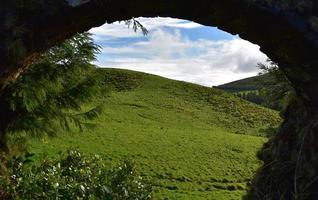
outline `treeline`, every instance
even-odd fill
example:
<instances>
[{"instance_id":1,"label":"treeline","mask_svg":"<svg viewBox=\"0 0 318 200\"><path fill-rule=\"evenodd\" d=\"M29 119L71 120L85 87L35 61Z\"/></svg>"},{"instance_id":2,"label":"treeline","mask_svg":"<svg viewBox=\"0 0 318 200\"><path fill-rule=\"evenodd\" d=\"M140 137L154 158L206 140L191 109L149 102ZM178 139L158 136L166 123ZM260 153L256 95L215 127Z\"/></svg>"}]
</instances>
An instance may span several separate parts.
<instances>
[{"instance_id":1,"label":"treeline","mask_svg":"<svg viewBox=\"0 0 318 200\"><path fill-rule=\"evenodd\" d=\"M272 109L279 111L281 111L283 108L281 104L283 104L278 100L274 102L272 101L269 103L264 95L260 90L251 90L253 91L235 92L233 93L234 95L243 99L259 105Z\"/></svg>"},{"instance_id":2,"label":"treeline","mask_svg":"<svg viewBox=\"0 0 318 200\"><path fill-rule=\"evenodd\" d=\"M215 87L231 93L241 98L246 100L268 108L283 112L290 101L295 98L294 91L290 83L284 74L279 68L278 65L270 60L265 63L259 63L257 67L261 70L260 75L236 81L219 86Z\"/></svg>"},{"instance_id":3,"label":"treeline","mask_svg":"<svg viewBox=\"0 0 318 200\"><path fill-rule=\"evenodd\" d=\"M263 104L265 100L264 99L260 94L259 96L259 91L255 90L257 91L251 91L243 92L233 93L237 96L248 101L253 102L253 103L262 105Z\"/></svg>"}]
</instances>

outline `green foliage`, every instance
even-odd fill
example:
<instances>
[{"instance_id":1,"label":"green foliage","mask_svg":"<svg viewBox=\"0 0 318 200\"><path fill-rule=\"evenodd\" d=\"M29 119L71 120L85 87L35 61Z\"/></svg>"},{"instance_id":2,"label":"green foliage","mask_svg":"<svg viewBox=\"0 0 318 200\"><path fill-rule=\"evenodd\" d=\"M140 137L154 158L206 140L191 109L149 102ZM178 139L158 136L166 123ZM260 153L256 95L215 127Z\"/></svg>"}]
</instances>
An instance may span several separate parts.
<instances>
[{"instance_id":1,"label":"green foliage","mask_svg":"<svg viewBox=\"0 0 318 200\"><path fill-rule=\"evenodd\" d=\"M260 94L259 96L259 91L257 90L253 90L251 91L243 92L233 93L237 96L241 98L254 103L260 105L264 102L264 100Z\"/></svg>"},{"instance_id":2,"label":"green foliage","mask_svg":"<svg viewBox=\"0 0 318 200\"><path fill-rule=\"evenodd\" d=\"M283 72L279 68L276 63L269 60L265 63L259 63L258 67L262 72L257 76L252 77L236 81L219 86L216 87L234 94L239 97L262 106L273 109L279 111L283 113L288 104L291 100L295 98L295 93L289 81Z\"/></svg>"},{"instance_id":3,"label":"green foliage","mask_svg":"<svg viewBox=\"0 0 318 200\"><path fill-rule=\"evenodd\" d=\"M91 156L86 156L76 150L69 150L66 156L62 156L58 159L50 160L45 159L38 165L31 165L32 161L32 154L27 154L24 156L14 157L9 163L9 177L0 176L0 199L31 200L50 199L54 200L63 199L81 199L86 200L93 199L122 200L137 199L144 200L151 199L151 193L152 189L148 182L136 174L132 162L126 162L116 169L112 170L108 169L102 157L97 155Z\"/></svg>"},{"instance_id":4,"label":"green foliage","mask_svg":"<svg viewBox=\"0 0 318 200\"><path fill-rule=\"evenodd\" d=\"M125 25L127 25L129 29L131 26L134 31L134 32L138 32L136 31L141 30L143 34L143 35L147 35L148 33L148 31L139 21L134 18L131 18L133 19L127 20L125 21Z\"/></svg>"},{"instance_id":5,"label":"green foliage","mask_svg":"<svg viewBox=\"0 0 318 200\"><path fill-rule=\"evenodd\" d=\"M82 109L81 105L89 101L91 97L97 94L99 90L97 81L94 77L96 72L95 67L90 63L95 60L95 56L99 51L99 47L93 43L89 33L76 34L73 38L67 40L62 44L52 48L36 62L29 66L28 71L21 75L15 83L10 86L7 99L9 105L16 116L10 124L10 131L26 131L38 136L47 133L51 135L56 133L56 128L70 129L70 126L74 125L81 129L86 125L91 125L82 119L95 117L101 112L101 106L97 106L84 110Z\"/></svg>"},{"instance_id":6,"label":"green foliage","mask_svg":"<svg viewBox=\"0 0 318 200\"><path fill-rule=\"evenodd\" d=\"M101 101L107 105L102 114L92 122L99 125L93 130L86 130L82 133L69 134L68 130L54 138L45 138L40 141L36 139L30 139L30 151L37 153L47 152L48 157L55 157L59 151L65 151L70 147L78 147L82 152L105 155L105 162L117 165L128 158L134 160L137 172L151 178L154 189L153 195L154 199L231 199L239 199L244 194L244 190L260 164L255 155L257 151L267 139L263 131L272 125L277 126L281 120L277 112L256 105L219 90L179 81L171 80L153 75L118 69L97 69L98 73L96 77L102 81L101 85L109 91L105 97L97 97L86 107L91 107ZM41 161L40 157L35 159Z\"/></svg>"},{"instance_id":7,"label":"green foliage","mask_svg":"<svg viewBox=\"0 0 318 200\"><path fill-rule=\"evenodd\" d=\"M296 97L295 91L292 87L290 82L285 75L279 68L278 65L270 60L268 60L267 63L263 64L258 64L258 67L262 70L261 74L267 74L271 77L270 81L266 80L261 80L261 84L265 86L261 87L260 94L264 99L264 103L262 103L268 107L270 107L275 108L279 110L283 113L290 101Z\"/></svg>"}]
</instances>

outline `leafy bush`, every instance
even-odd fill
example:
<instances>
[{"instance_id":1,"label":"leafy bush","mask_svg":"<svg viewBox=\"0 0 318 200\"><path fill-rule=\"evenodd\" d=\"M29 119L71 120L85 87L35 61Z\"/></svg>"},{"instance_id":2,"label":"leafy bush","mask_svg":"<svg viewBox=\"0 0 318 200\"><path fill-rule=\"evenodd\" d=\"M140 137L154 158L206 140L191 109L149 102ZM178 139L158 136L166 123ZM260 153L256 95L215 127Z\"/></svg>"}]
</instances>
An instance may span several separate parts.
<instances>
[{"instance_id":1,"label":"leafy bush","mask_svg":"<svg viewBox=\"0 0 318 200\"><path fill-rule=\"evenodd\" d=\"M66 156L62 156L61 159L51 160L45 160L39 165L30 165L32 154L27 154L22 157L16 157L9 161L8 166L8 176L0 176L0 199L21 199L25 200L52 199L66 199L70 200L75 199L95 199L134 200L144 200L151 199L151 185L141 177L136 175L134 168L131 162L124 162L124 164L115 170L109 170L104 163L103 159L99 155L91 156L86 156L76 150L69 150Z\"/></svg>"}]
</instances>

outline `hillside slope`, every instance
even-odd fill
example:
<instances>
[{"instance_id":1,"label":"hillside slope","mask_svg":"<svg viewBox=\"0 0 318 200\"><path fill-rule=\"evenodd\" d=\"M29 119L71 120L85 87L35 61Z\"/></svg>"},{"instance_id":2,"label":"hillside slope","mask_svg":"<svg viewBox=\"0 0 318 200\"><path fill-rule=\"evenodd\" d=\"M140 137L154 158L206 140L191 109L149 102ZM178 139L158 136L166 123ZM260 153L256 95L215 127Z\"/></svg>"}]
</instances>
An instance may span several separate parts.
<instances>
[{"instance_id":1,"label":"hillside slope","mask_svg":"<svg viewBox=\"0 0 318 200\"><path fill-rule=\"evenodd\" d=\"M172 116L176 118L183 118L188 115L188 118L181 120L183 124L187 119L189 124L201 123L204 128L207 124L223 128L231 132L252 135L262 135L261 129L277 125L280 119L277 113L269 109L261 107L219 90L185 82L172 80L153 75L124 70L112 69L99 69L103 71L102 83L101 86L109 91L113 91L112 97L119 95L118 101L130 101L136 107L143 107L143 104L147 104L148 110L157 108L167 112L171 111L170 119L158 118L156 119L158 123L171 123ZM152 117L156 117L157 113L153 113ZM173 121L174 125L177 122Z\"/></svg>"},{"instance_id":2,"label":"hillside slope","mask_svg":"<svg viewBox=\"0 0 318 200\"><path fill-rule=\"evenodd\" d=\"M264 75L260 75L244 79L239 80L225 84L214 87L233 94L241 98L259 105L282 112L283 111L285 110L286 99L283 98L279 99L268 99L266 94L262 94L261 90L265 90L271 91L268 89L275 87L277 87L277 82L274 77L273 77L269 74L262 74Z\"/></svg>"},{"instance_id":3,"label":"hillside slope","mask_svg":"<svg viewBox=\"0 0 318 200\"><path fill-rule=\"evenodd\" d=\"M247 78L235 81L221 85L214 87L223 90L234 93L235 92L252 91L261 89L261 88L265 86L261 84L264 83L271 82L271 77L267 74L263 74L265 75L260 75Z\"/></svg>"},{"instance_id":4,"label":"hillside slope","mask_svg":"<svg viewBox=\"0 0 318 200\"><path fill-rule=\"evenodd\" d=\"M132 71L113 69L99 69L98 73L104 93L102 97L96 97L94 104L105 103L105 109L99 119L93 121L99 125L93 130L85 130L82 134L75 130L71 133L65 132L55 139L31 140L31 150L36 153L45 152L50 156L54 156L70 147L77 147L81 150L88 153L96 153L106 156L110 164L114 164L126 159L132 159L136 163L137 169L143 176L150 178L154 185L154 199L240 199L244 193L245 186L251 178L259 164L255 156L256 152L267 139L262 136L265 129L279 124L280 118L276 112L256 105L235 97L220 90L168 79L157 76Z\"/></svg>"}]
</instances>

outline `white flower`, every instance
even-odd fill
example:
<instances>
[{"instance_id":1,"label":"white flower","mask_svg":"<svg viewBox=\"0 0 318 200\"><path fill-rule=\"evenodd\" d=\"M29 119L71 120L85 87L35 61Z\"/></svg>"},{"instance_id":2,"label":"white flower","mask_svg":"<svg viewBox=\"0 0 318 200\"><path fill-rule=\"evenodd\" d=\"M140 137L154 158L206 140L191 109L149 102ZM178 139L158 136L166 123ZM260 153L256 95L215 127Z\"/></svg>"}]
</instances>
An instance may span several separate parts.
<instances>
[{"instance_id":1,"label":"white flower","mask_svg":"<svg viewBox=\"0 0 318 200\"><path fill-rule=\"evenodd\" d=\"M103 186L104 191L109 194L111 193L110 189L106 186Z\"/></svg>"},{"instance_id":2,"label":"white flower","mask_svg":"<svg viewBox=\"0 0 318 200\"><path fill-rule=\"evenodd\" d=\"M80 189L84 192L85 192L85 187L82 185L80 185Z\"/></svg>"}]
</instances>

